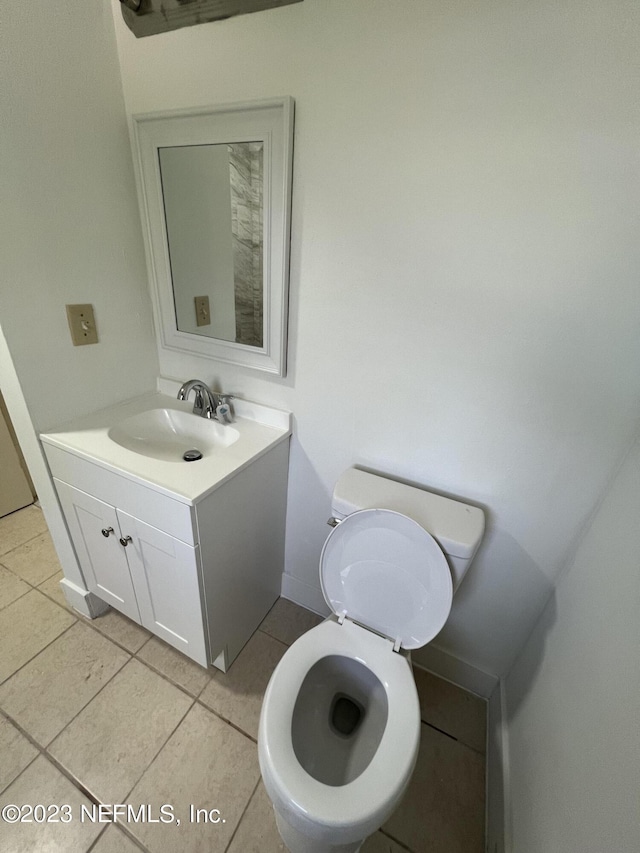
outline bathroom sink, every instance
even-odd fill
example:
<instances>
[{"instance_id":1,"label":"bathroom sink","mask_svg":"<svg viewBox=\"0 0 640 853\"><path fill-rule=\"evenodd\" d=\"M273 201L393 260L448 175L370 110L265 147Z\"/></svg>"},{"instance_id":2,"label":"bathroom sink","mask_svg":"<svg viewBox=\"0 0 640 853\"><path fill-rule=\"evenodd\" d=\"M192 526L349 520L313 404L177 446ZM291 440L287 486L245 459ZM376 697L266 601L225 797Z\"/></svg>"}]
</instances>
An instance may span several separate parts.
<instances>
[{"instance_id":1,"label":"bathroom sink","mask_svg":"<svg viewBox=\"0 0 640 853\"><path fill-rule=\"evenodd\" d=\"M193 401L182 401L176 398L178 384L166 380L172 393L151 392L75 419L40 436L52 457L62 452L73 455L176 499L194 505L289 436L291 432L291 414L236 397L234 401L235 421L230 425L193 414ZM186 451L198 451L193 461L184 461Z\"/></svg>"},{"instance_id":2,"label":"bathroom sink","mask_svg":"<svg viewBox=\"0 0 640 853\"><path fill-rule=\"evenodd\" d=\"M240 434L234 427L216 422L185 411L169 408L152 408L116 423L108 429L107 435L110 440L126 449L157 460L181 462L186 451L197 450L204 458L220 451L236 442Z\"/></svg>"}]
</instances>

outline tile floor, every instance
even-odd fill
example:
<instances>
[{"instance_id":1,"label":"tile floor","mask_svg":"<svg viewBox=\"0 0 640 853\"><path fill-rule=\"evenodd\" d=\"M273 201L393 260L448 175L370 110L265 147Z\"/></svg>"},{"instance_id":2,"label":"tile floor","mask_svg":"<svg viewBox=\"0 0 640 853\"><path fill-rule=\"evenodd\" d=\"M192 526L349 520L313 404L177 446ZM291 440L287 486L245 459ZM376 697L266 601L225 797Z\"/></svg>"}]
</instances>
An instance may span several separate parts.
<instances>
[{"instance_id":1,"label":"tile floor","mask_svg":"<svg viewBox=\"0 0 640 853\"><path fill-rule=\"evenodd\" d=\"M0 849L5 853L87 853L174 853L280 853L284 851L260 777L256 741L261 699L270 674L290 643L320 620L313 613L280 599L227 673L206 671L113 610L92 622L69 610L58 585L61 571L39 508L29 507L0 520L0 804L68 805L57 823L8 823L0 820ZM485 702L417 668L415 674L422 707L421 747L416 771L404 800L384 828L366 841L362 853L480 853L484 848L484 790ZM159 818L161 805L170 805L182 824L113 820L103 813L103 823L87 819L102 804L148 805L150 817ZM218 823L190 822L189 805L221 812Z\"/></svg>"}]
</instances>

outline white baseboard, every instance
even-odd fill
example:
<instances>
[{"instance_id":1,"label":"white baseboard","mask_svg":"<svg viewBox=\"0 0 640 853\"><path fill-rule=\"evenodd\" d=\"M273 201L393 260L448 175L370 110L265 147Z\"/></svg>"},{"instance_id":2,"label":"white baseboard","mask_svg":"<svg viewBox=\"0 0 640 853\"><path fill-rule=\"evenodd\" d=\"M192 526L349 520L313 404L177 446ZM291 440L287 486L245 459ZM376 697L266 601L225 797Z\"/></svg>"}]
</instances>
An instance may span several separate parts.
<instances>
[{"instance_id":1,"label":"white baseboard","mask_svg":"<svg viewBox=\"0 0 640 853\"><path fill-rule=\"evenodd\" d=\"M68 604L84 616L92 619L96 617L107 610L109 606L101 599L94 594L85 589L80 588L64 577L60 582L63 593Z\"/></svg>"},{"instance_id":2,"label":"white baseboard","mask_svg":"<svg viewBox=\"0 0 640 853\"><path fill-rule=\"evenodd\" d=\"M498 684L497 678L461 660L431 644L412 651L412 663L479 696L484 699L488 699L494 692Z\"/></svg>"},{"instance_id":3,"label":"white baseboard","mask_svg":"<svg viewBox=\"0 0 640 853\"><path fill-rule=\"evenodd\" d=\"M486 853L509 853L512 849L510 838L508 819L509 812L509 776L508 733L506 700L503 678L498 685L488 701L486 768Z\"/></svg>"},{"instance_id":4,"label":"white baseboard","mask_svg":"<svg viewBox=\"0 0 640 853\"><path fill-rule=\"evenodd\" d=\"M290 575L285 573L282 577L281 596L322 616L327 616L330 612L323 595L320 587L313 586Z\"/></svg>"}]
</instances>

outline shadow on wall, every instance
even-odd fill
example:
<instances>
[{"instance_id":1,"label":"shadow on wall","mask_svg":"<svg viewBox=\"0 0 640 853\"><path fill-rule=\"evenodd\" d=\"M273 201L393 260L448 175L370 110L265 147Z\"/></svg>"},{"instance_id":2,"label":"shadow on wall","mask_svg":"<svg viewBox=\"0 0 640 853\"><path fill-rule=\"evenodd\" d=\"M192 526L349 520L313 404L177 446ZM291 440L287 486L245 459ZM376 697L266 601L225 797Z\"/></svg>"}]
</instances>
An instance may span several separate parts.
<instances>
[{"instance_id":1,"label":"shadow on wall","mask_svg":"<svg viewBox=\"0 0 640 853\"><path fill-rule=\"evenodd\" d=\"M509 676L509 689L507 713L508 719L504 722L509 722L515 717L521 704L528 694L531 687L536 682L536 677L545 656L546 638L557 620L557 609L555 587L543 612L528 640L521 655L517 659L517 667L512 667Z\"/></svg>"},{"instance_id":2,"label":"shadow on wall","mask_svg":"<svg viewBox=\"0 0 640 853\"><path fill-rule=\"evenodd\" d=\"M308 597L305 603L307 607L324 614L329 612L320 592L319 561L322 548L331 529L325 524L331 513L332 490L326 486L294 432L290 445L289 484L286 522L288 532L285 554L285 573L303 584L307 589ZM335 478L344 470L340 468ZM290 531L295 531L295 535L291 535Z\"/></svg>"},{"instance_id":3,"label":"shadow on wall","mask_svg":"<svg viewBox=\"0 0 640 853\"><path fill-rule=\"evenodd\" d=\"M553 589L552 582L530 555L510 533L496 525L491 511L484 508L486 519L485 535L473 563L455 595L451 614L447 623L433 645L437 648L482 670L484 660L503 661L495 675L504 675L509 669L535 625Z\"/></svg>"}]
</instances>

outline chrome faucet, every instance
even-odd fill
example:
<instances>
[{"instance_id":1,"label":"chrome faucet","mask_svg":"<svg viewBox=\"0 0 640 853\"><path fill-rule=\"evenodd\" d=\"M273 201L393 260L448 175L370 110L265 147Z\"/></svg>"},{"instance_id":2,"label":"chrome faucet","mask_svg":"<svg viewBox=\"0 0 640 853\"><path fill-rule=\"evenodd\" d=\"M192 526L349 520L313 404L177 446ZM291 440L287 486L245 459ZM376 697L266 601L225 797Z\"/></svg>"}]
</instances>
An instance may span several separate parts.
<instances>
[{"instance_id":1,"label":"chrome faucet","mask_svg":"<svg viewBox=\"0 0 640 853\"><path fill-rule=\"evenodd\" d=\"M192 390L195 392L193 413L200 416L210 419L215 418L217 408L220 403L216 394L210 390L202 381L193 379L183 384L180 389L177 395L177 399L185 401Z\"/></svg>"},{"instance_id":2,"label":"chrome faucet","mask_svg":"<svg viewBox=\"0 0 640 853\"><path fill-rule=\"evenodd\" d=\"M221 420L225 423L230 423L233 419L233 415L230 411L229 402L233 399L233 395L223 394L219 394L211 391L205 383L199 380L193 379L184 383L178 392L177 397L180 400L186 400L189 394L192 390L195 392L193 413L208 419L216 419ZM222 405L226 406L226 413L217 418L217 414L218 408Z\"/></svg>"}]
</instances>

